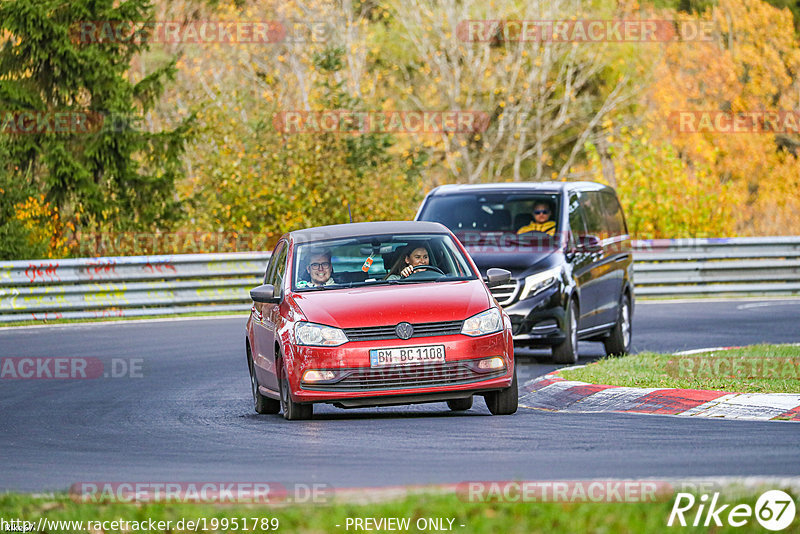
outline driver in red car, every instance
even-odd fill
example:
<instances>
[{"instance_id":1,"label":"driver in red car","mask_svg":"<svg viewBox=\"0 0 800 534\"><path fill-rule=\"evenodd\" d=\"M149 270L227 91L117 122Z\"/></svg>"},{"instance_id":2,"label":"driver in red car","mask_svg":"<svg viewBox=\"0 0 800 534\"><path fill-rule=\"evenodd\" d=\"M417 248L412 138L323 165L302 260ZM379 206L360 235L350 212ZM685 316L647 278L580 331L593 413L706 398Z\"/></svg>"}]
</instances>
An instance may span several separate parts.
<instances>
[{"instance_id":1,"label":"driver in red car","mask_svg":"<svg viewBox=\"0 0 800 534\"><path fill-rule=\"evenodd\" d=\"M430 265L429 254L426 247L419 245L411 244L406 247L407 253L399 258L395 263L386 279L390 280L407 277L414 272L414 267L420 265Z\"/></svg>"}]
</instances>

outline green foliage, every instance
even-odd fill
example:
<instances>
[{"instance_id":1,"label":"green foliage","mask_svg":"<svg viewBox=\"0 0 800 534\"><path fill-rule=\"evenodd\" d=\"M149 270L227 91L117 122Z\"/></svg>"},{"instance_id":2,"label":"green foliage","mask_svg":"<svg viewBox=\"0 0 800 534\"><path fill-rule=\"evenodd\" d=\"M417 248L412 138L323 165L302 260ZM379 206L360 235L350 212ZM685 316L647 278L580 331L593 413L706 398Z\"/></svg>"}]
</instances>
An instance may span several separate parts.
<instances>
[{"instance_id":1,"label":"green foliage","mask_svg":"<svg viewBox=\"0 0 800 534\"><path fill-rule=\"evenodd\" d=\"M393 136L382 134L312 133L283 133L273 127L273 116L280 111L275 105L240 100L235 103L247 108L251 117L247 122L217 106L209 107L201 118L203 126L196 145L189 150L205 156L192 168L196 174L189 213L195 228L277 236L285 232L306 227L349 222L348 203L355 221L410 219L421 197L421 173L425 163L424 156L410 154L404 157L397 153ZM318 95L312 103L314 107L323 110L339 109L354 110L364 109L361 101L345 92L336 75L343 67L340 49L331 48L316 54L314 66L322 76L316 86Z\"/></svg>"},{"instance_id":2,"label":"green foliage","mask_svg":"<svg viewBox=\"0 0 800 534\"><path fill-rule=\"evenodd\" d=\"M38 239L34 232L25 221L17 217L17 211L15 207L23 203L33 192L17 181L1 167L0 169L0 260L9 260L17 258L43 258L47 256L49 241L42 239ZM4 147L0 144L0 162L5 160Z\"/></svg>"},{"instance_id":3,"label":"green foliage","mask_svg":"<svg viewBox=\"0 0 800 534\"><path fill-rule=\"evenodd\" d=\"M8 157L1 162L7 177L21 188L39 191L74 225L95 225L110 229L150 228L167 224L176 218L178 207L174 200L174 182L182 173L181 153L188 125L184 124L171 131L151 133L139 127L142 117L151 109L163 91L165 82L175 74L174 63L168 63L134 83L130 71L132 59L148 47L145 39L111 39L92 42L79 32L80 23L88 21L148 21L152 16L152 7L148 0L133 0L121 3L110 0L76 0L68 2L53 0L7 0L0 5L0 109L13 116L21 112L64 113L87 117L93 126L87 130L74 129L64 132L49 130L32 133L0 132L0 143ZM11 209L13 197L4 195L0 201L5 211Z\"/></svg>"},{"instance_id":4,"label":"green foliage","mask_svg":"<svg viewBox=\"0 0 800 534\"><path fill-rule=\"evenodd\" d=\"M732 350L716 351L688 356L680 356L647 352L621 358L606 358L576 370L565 370L560 373L566 380L574 380L597 384L631 387L697 389L749 393L800 393L800 348L789 345L756 345Z\"/></svg>"},{"instance_id":5,"label":"green foliage","mask_svg":"<svg viewBox=\"0 0 800 534\"><path fill-rule=\"evenodd\" d=\"M241 530L262 533L277 531L301 534L314 534L344 530L347 519L368 517L409 519L410 527L406 532L432 532L435 528L416 523L421 518L453 519L453 532L527 534L621 533L651 533L669 531L666 526L677 492L686 488L668 486L654 493L633 491L629 502L618 502L621 496L609 493L608 502L596 502L581 484L561 498L548 491L511 491L504 498L502 484L493 490L487 482L470 503L469 493L452 494L433 487L429 490L411 487L404 498L392 498L399 490L383 491L368 488L350 498L334 495L329 504L219 504L172 502L121 502L110 499L87 503L73 502L66 493L32 496L28 494L6 493L0 495L0 512L3 516L36 523L42 516L51 521L99 521L108 526L104 531L113 534L131 531L114 528L113 522L121 520L146 525L149 519L157 523L171 521L172 528L152 530L153 534L176 531L176 522L204 519L208 525L232 525L235 519ZM760 493L776 486L758 487L748 481L748 485L732 483L719 486L720 502L733 507L740 503L754 507ZM724 521L728 511L722 514L723 527L675 527L682 533L748 534L764 532L764 528L753 518L737 528ZM253 526L253 518L265 519L257 528L241 528L244 517ZM591 436L579 436L580 428L573 432L588 447L594 446ZM783 532L797 532L799 517ZM273 518L279 522L279 528L265 528ZM797 491L781 486L796 500ZM693 511L686 514L689 524L692 518Z\"/></svg>"},{"instance_id":6,"label":"green foliage","mask_svg":"<svg viewBox=\"0 0 800 534\"><path fill-rule=\"evenodd\" d=\"M668 238L678 236L708 237L731 234L733 220L731 216L736 207L728 187L719 183L708 167L701 164L692 164L683 160L674 147L666 143L650 141L642 129L631 133L627 128L622 128L618 138L609 138L608 144L614 144L602 155L594 145L588 144L586 148L592 173L591 179L606 183L610 182L603 175L603 157L607 166L613 165L616 183L612 183L616 188L626 214L629 233L638 238Z\"/></svg>"}]
</instances>

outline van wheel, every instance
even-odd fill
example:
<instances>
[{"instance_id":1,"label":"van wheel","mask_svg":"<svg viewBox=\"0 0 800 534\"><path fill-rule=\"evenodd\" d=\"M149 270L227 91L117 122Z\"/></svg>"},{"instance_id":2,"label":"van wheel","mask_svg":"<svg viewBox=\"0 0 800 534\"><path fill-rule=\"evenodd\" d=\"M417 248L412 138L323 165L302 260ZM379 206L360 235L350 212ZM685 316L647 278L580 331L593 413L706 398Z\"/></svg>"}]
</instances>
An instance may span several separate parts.
<instances>
[{"instance_id":1,"label":"van wheel","mask_svg":"<svg viewBox=\"0 0 800 534\"><path fill-rule=\"evenodd\" d=\"M487 407L492 415L510 415L516 412L518 407L518 391L516 367L515 368L511 385L507 388L489 393L485 394L484 396Z\"/></svg>"},{"instance_id":2,"label":"van wheel","mask_svg":"<svg viewBox=\"0 0 800 534\"><path fill-rule=\"evenodd\" d=\"M577 362L578 358L578 341L577 337L578 323L578 315L577 306L574 300L570 300L568 311L567 309L565 328L566 339L561 344L557 345L552 348L553 362L563 364L571 364Z\"/></svg>"},{"instance_id":3,"label":"van wheel","mask_svg":"<svg viewBox=\"0 0 800 534\"><path fill-rule=\"evenodd\" d=\"M248 345L247 350L247 358L250 377L252 394L254 402L254 410L260 414L277 414L280 410L280 401L262 395L259 391L259 384L255 372L251 354Z\"/></svg>"},{"instance_id":4,"label":"van wheel","mask_svg":"<svg viewBox=\"0 0 800 534\"><path fill-rule=\"evenodd\" d=\"M281 398L280 403L284 418L287 420L304 420L311 419L313 412L313 404L301 404L297 403L292 400L285 366L282 361L281 369L280 388Z\"/></svg>"},{"instance_id":5,"label":"van wheel","mask_svg":"<svg viewBox=\"0 0 800 534\"><path fill-rule=\"evenodd\" d=\"M473 402L473 397L472 396L462 399L456 399L448 400L447 404L450 410L455 411L465 411L471 409Z\"/></svg>"},{"instance_id":6,"label":"van wheel","mask_svg":"<svg viewBox=\"0 0 800 534\"><path fill-rule=\"evenodd\" d=\"M632 330L630 299L627 294L623 294L620 305L618 318L617 322L607 338L603 340L605 349L606 355L624 355L629 353L631 344Z\"/></svg>"}]
</instances>

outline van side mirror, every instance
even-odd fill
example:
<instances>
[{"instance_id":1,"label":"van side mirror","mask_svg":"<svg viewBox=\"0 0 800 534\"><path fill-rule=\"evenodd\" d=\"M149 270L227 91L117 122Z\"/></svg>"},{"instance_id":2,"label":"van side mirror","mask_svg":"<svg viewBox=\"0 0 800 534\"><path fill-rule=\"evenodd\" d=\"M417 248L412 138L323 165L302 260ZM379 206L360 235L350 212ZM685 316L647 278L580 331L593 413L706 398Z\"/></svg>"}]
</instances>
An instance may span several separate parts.
<instances>
[{"instance_id":1,"label":"van side mirror","mask_svg":"<svg viewBox=\"0 0 800 534\"><path fill-rule=\"evenodd\" d=\"M491 268L487 270L487 284L489 288L509 283L511 279L511 272L507 270L498 268Z\"/></svg>"},{"instance_id":2,"label":"van side mirror","mask_svg":"<svg viewBox=\"0 0 800 534\"><path fill-rule=\"evenodd\" d=\"M599 237L592 235L586 235L582 236L579 236L577 246L577 252L585 252L594 253L599 252L603 250L602 243Z\"/></svg>"},{"instance_id":3,"label":"van side mirror","mask_svg":"<svg viewBox=\"0 0 800 534\"><path fill-rule=\"evenodd\" d=\"M274 286L270 284L265 284L252 289L250 292L251 299L255 302L262 303L278 303L281 299L274 295Z\"/></svg>"}]
</instances>

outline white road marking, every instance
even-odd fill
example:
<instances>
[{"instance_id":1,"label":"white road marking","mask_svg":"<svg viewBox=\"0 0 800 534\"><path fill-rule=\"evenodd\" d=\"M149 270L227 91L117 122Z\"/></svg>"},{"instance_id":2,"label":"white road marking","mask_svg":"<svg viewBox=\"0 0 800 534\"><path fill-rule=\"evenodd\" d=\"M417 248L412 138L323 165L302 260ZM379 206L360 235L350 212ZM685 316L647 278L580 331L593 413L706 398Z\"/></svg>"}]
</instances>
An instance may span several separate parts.
<instances>
[{"instance_id":1,"label":"white road marking","mask_svg":"<svg viewBox=\"0 0 800 534\"><path fill-rule=\"evenodd\" d=\"M744 419L767 420L780 415L800 405L800 394L774 394L756 393L754 394L729 394L710 401L678 414L684 416L716 417L730 419Z\"/></svg>"}]
</instances>

